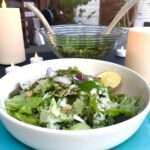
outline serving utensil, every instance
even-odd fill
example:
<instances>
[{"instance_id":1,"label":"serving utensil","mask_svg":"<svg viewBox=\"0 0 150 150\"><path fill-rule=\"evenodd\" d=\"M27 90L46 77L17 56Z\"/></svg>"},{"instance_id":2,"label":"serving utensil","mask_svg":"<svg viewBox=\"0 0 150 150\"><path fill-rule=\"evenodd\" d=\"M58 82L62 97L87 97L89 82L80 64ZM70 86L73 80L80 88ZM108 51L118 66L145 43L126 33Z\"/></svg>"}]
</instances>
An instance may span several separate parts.
<instances>
[{"instance_id":1,"label":"serving utensil","mask_svg":"<svg viewBox=\"0 0 150 150\"><path fill-rule=\"evenodd\" d=\"M43 24L50 34L54 35L55 34L48 22L44 16L40 11L39 9L38 9L33 5L29 3L27 3L27 7L36 14L37 18L38 16L39 18L42 22Z\"/></svg>"},{"instance_id":2,"label":"serving utensil","mask_svg":"<svg viewBox=\"0 0 150 150\"><path fill-rule=\"evenodd\" d=\"M121 8L112 21L106 30L104 34L104 35L108 35L118 22L133 6L139 1L137 0L127 0L127 1Z\"/></svg>"},{"instance_id":3,"label":"serving utensil","mask_svg":"<svg viewBox=\"0 0 150 150\"><path fill-rule=\"evenodd\" d=\"M106 30L104 33L104 35L108 35L112 30L114 27L118 22L129 10L130 9L136 4L138 0L130 0L126 2L117 14ZM27 3L27 7L32 11L34 12L37 17L39 17L39 18L42 22L45 27L51 35L54 35L55 33L52 29L48 22L45 18L43 14L41 13L39 9L38 9L33 5L32 5L29 3Z\"/></svg>"}]
</instances>

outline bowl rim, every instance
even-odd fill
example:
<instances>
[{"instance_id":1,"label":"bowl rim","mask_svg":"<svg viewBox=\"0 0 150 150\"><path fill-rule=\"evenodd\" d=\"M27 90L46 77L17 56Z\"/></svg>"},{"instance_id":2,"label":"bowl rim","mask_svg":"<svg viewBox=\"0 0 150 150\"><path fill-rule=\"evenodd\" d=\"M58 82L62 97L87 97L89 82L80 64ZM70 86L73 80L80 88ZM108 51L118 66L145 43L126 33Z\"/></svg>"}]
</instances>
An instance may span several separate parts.
<instances>
[{"instance_id":1,"label":"bowl rim","mask_svg":"<svg viewBox=\"0 0 150 150\"><path fill-rule=\"evenodd\" d=\"M77 28L82 27L84 28L85 27L89 28L94 27L95 27L94 31L96 28L99 32L100 28L105 29L107 29L108 26L104 25L98 25L82 24L62 24L60 25L54 25L50 26L54 29L53 30L64 28L66 28L68 31L68 28L75 27ZM103 38L110 38L110 37L112 38L116 37L116 38L120 36L121 36L121 35L124 31L125 29L121 27L114 27L110 33L110 34L104 36ZM55 35L59 35L60 37L64 37L68 36L68 34L64 35L66 34L56 34L56 33L54 34L48 33L48 35L55 36ZM75 36L77 37L82 35L73 35L71 36ZM89 37L92 36L92 37L95 35L88 35ZM103 34L96 34L101 36ZM83 35L85 36L84 33ZM114 31L114 35L113 33Z\"/></svg>"},{"instance_id":2,"label":"bowl rim","mask_svg":"<svg viewBox=\"0 0 150 150\"><path fill-rule=\"evenodd\" d=\"M147 104L143 110L135 116L129 119L119 123L112 125L100 128L84 130L60 130L45 128L37 126L31 125L27 123L20 121L11 116L1 107L1 102L0 105L0 117L2 116L1 120L2 120L3 123L3 118L4 118L15 124L24 128L28 128L28 129L37 131L46 133L50 133L64 135L79 135L86 134L84 135L93 134L97 134L98 132L105 133L109 133L109 131L115 129L119 126L124 126L128 124L130 122L136 120L141 117L143 116L145 117L148 113L150 109L150 87L148 82L138 73L134 71L133 70L121 65L106 61L93 59L77 58L64 58L60 59L56 59L48 60L41 62L39 62L35 64L29 64L22 67L18 70L8 74L1 78L0 81L1 82L5 76L11 76L9 75L16 73L14 72L23 71L23 70L25 67L29 67L35 65L39 65L37 64L51 61L62 61L66 60L70 61L72 60L76 61L79 60L86 61L84 60L91 61L99 61L103 63L111 64L125 69L131 72L139 77L145 84L147 88L148 89L149 89L148 97L149 97Z\"/></svg>"}]
</instances>

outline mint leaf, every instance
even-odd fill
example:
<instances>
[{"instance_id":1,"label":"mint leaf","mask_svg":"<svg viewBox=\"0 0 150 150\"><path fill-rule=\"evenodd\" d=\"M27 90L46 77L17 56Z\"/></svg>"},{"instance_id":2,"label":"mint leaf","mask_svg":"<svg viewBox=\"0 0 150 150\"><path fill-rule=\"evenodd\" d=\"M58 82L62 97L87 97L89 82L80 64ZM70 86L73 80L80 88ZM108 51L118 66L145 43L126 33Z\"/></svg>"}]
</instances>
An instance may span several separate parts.
<instances>
[{"instance_id":1,"label":"mint leaf","mask_svg":"<svg viewBox=\"0 0 150 150\"><path fill-rule=\"evenodd\" d=\"M94 81L84 80L86 81L81 82L79 86L81 89L81 90L89 92L90 91L94 88L98 89L99 87Z\"/></svg>"}]
</instances>

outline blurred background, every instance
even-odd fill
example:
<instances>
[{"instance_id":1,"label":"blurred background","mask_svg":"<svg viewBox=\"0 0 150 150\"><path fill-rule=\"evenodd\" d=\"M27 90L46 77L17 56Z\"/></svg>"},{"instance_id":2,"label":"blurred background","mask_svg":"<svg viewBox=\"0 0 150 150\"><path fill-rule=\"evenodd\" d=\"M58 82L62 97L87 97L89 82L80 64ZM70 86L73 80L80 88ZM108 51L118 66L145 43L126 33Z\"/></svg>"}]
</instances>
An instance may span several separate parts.
<instances>
[{"instance_id":1,"label":"blurred background","mask_svg":"<svg viewBox=\"0 0 150 150\"><path fill-rule=\"evenodd\" d=\"M42 40L41 32L43 32L42 27L42 25L39 20L35 15L34 13L27 9L26 4L28 2L34 5L39 8L41 12L42 12L49 23L50 25L67 24L81 24L104 25L108 25L122 6L127 0L6 0L7 6L10 7L16 7L20 8L23 28L25 46L28 47L32 45L41 45L46 43ZM139 0L139 1L136 6L133 7L122 19L117 25L119 27L126 27L126 28L134 26L149 26L150 24L150 0ZM3 0L0 0L0 5L2 1Z\"/></svg>"}]
</instances>

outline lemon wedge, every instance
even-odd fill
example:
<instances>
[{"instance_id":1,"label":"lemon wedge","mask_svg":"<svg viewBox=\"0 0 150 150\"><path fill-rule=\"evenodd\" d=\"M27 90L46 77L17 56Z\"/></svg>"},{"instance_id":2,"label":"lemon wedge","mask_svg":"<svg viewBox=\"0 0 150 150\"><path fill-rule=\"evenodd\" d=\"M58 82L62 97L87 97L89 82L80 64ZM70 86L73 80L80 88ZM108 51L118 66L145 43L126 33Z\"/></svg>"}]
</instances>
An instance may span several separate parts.
<instances>
[{"instance_id":1,"label":"lemon wedge","mask_svg":"<svg viewBox=\"0 0 150 150\"><path fill-rule=\"evenodd\" d=\"M104 72L97 76L100 77L102 82L104 85L104 86L108 87L108 86L112 88L117 88L115 87L119 86L119 85L121 81L121 77L118 73L109 71L105 72Z\"/></svg>"}]
</instances>

